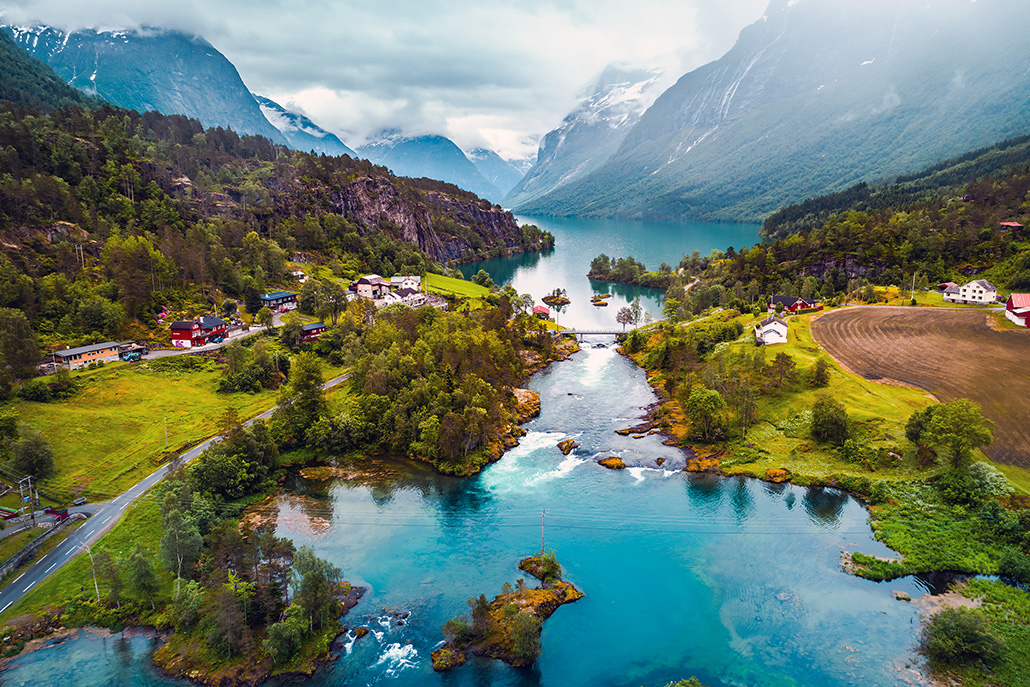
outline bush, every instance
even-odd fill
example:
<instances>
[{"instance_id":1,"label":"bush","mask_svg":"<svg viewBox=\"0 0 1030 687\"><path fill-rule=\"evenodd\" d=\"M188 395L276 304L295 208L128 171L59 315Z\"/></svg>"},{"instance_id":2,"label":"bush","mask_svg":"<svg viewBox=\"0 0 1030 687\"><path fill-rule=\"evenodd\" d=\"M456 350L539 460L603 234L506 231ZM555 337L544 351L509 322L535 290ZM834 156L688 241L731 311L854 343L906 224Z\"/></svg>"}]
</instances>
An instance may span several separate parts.
<instances>
[{"instance_id":1,"label":"bush","mask_svg":"<svg viewBox=\"0 0 1030 687\"><path fill-rule=\"evenodd\" d=\"M980 493L981 498L998 498L1006 496L1012 493L1012 487L1002 472L988 462L977 462L968 467L968 472L973 488Z\"/></svg>"},{"instance_id":2,"label":"bush","mask_svg":"<svg viewBox=\"0 0 1030 687\"><path fill-rule=\"evenodd\" d=\"M50 388L47 384L39 380L31 380L24 383L20 392L20 396L24 399L28 401L45 403L51 401L53 396Z\"/></svg>"},{"instance_id":3,"label":"bush","mask_svg":"<svg viewBox=\"0 0 1030 687\"><path fill-rule=\"evenodd\" d=\"M1010 579L1025 585L1030 585L1030 557L1012 549L1008 549L1000 560L998 569L999 575Z\"/></svg>"},{"instance_id":4,"label":"bush","mask_svg":"<svg viewBox=\"0 0 1030 687\"><path fill-rule=\"evenodd\" d=\"M843 405L827 394L821 393L813 404L811 430L813 438L841 447L849 437L849 429L847 415Z\"/></svg>"},{"instance_id":5,"label":"bush","mask_svg":"<svg viewBox=\"0 0 1030 687\"><path fill-rule=\"evenodd\" d=\"M929 658L931 665L935 665L981 661L985 664L990 665L998 661L1002 654L1004 645L1003 640L992 632L988 618L978 611L966 608L946 608L937 613L925 626L922 633L922 652Z\"/></svg>"},{"instance_id":6,"label":"bush","mask_svg":"<svg viewBox=\"0 0 1030 687\"><path fill-rule=\"evenodd\" d=\"M534 662L540 656L541 644L540 638L541 628L541 622L536 616L525 612L519 612L509 621L513 645L513 653L519 658L528 663Z\"/></svg>"}]
</instances>

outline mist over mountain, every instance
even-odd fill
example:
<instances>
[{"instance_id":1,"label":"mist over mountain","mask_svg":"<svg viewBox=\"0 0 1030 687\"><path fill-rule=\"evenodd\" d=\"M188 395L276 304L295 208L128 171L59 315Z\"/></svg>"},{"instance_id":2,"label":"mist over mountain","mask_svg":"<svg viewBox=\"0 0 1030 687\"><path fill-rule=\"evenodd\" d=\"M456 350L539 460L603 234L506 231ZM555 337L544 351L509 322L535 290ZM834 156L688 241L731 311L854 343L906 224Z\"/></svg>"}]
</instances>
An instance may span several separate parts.
<instances>
[{"instance_id":1,"label":"mist over mountain","mask_svg":"<svg viewBox=\"0 0 1030 687\"><path fill-rule=\"evenodd\" d=\"M595 170L614 154L631 128L638 122L640 117L668 85L659 70L635 67L622 63L610 64L585 91L578 106L553 130L542 139L535 163L505 200L506 204L515 207L532 201Z\"/></svg>"},{"instance_id":2,"label":"mist over mountain","mask_svg":"<svg viewBox=\"0 0 1030 687\"><path fill-rule=\"evenodd\" d=\"M468 152L466 156L487 181L494 185L502 196L507 194L522 178L524 173L509 162L500 157L495 151L485 148L479 147Z\"/></svg>"},{"instance_id":3,"label":"mist over mountain","mask_svg":"<svg viewBox=\"0 0 1030 687\"><path fill-rule=\"evenodd\" d=\"M253 94L264 116L286 139L291 148L308 152L322 153L333 156L346 155L357 158L357 153L343 143L336 135L321 128L304 115L288 110L274 101L259 95Z\"/></svg>"},{"instance_id":4,"label":"mist over mountain","mask_svg":"<svg viewBox=\"0 0 1030 687\"><path fill-rule=\"evenodd\" d=\"M206 126L231 128L238 133L264 136L276 143L286 144L287 140L265 117L234 66L203 38L169 30L109 31L82 30L69 33L46 27L21 27L5 26L6 30L18 45L47 64L70 85L89 95L95 95L115 105L141 112L153 110L166 114L182 114L196 119Z\"/></svg>"},{"instance_id":5,"label":"mist over mountain","mask_svg":"<svg viewBox=\"0 0 1030 687\"><path fill-rule=\"evenodd\" d=\"M934 0L928 4L892 0L773 0L764 18L743 30L736 44L725 56L685 75L657 99L624 137L617 152L598 168L533 200L521 195L513 207L521 211L565 215L758 220L785 203L844 188L859 181L880 181L1030 130L1030 44L1023 39L1026 5L1016 0ZM520 186L527 187L534 176L532 171Z\"/></svg>"},{"instance_id":6,"label":"mist over mountain","mask_svg":"<svg viewBox=\"0 0 1030 687\"><path fill-rule=\"evenodd\" d=\"M425 177L449 182L474 193L495 203L499 203L503 196L500 190L483 176L477 168L453 141L441 135L406 136L395 130L384 130L356 150L359 155L375 163L389 168L394 174L415 178Z\"/></svg>"}]
</instances>

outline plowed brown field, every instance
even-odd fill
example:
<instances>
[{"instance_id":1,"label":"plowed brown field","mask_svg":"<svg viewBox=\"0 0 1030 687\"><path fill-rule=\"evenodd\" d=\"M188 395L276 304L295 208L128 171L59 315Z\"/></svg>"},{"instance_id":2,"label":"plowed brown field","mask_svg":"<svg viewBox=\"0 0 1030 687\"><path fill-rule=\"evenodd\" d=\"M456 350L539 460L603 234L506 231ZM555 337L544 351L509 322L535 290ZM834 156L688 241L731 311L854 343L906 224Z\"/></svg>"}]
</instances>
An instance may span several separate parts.
<instances>
[{"instance_id":1,"label":"plowed brown field","mask_svg":"<svg viewBox=\"0 0 1030 687\"><path fill-rule=\"evenodd\" d=\"M926 389L944 402L964 396L980 403L985 416L996 422L995 442L983 451L997 462L1030 468L1030 332L994 330L986 324L988 316L985 312L899 307L853 307L826 313L812 321L812 336L843 366L869 380L900 383Z\"/></svg>"}]
</instances>

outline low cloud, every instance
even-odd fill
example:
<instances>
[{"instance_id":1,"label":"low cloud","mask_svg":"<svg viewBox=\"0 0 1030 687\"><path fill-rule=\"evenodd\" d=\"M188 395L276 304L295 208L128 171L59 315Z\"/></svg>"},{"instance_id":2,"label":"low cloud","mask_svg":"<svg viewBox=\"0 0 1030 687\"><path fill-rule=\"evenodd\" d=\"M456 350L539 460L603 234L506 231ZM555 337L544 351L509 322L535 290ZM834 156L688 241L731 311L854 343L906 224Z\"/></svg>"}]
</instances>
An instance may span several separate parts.
<instances>
[{"instance_id":1,"label":"low cloud","mask_svg":"<svg viewBox=\"0 0 1030 687\"><path fill-rule=\"evenodd\" d=\"M408 133L443 133L462 146L489 145L508 157L523 157L534 150L538 137L558 124L575 103L576 94L609 63L617 60L654 64L680 74L718 57L731 46L741 28L761 17L767 0L680 0L637 0L508 1L484 0L474 4L421 0L388 0L372 3L293 0L223 0L213 3L190 0L162 3L151 0L9 0L3 12L4 22L16 24L38 22L64 29L164 27L201 35L233 62L250 89L284 104L294 101L316 122L354 144L381 128L399 128Z\"/></svg>"}]
</instances>

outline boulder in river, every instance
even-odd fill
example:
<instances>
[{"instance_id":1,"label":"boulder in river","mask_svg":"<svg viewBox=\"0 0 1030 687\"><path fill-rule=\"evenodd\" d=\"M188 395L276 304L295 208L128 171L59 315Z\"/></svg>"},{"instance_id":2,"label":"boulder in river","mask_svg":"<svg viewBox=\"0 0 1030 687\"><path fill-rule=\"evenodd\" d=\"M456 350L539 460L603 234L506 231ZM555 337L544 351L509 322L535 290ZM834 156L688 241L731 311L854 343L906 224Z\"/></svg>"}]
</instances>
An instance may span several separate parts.
<instances>
[{"instance_id":1,"label":"boulder in river","mask_svg":"<svg viewBox=\"0 0 1030 687\"><path fill-rule=\"evenodd\" d=\"M571 439L567 439L557 443L557 445L564 455L568 455L573 450L580 447L580 444Z\"/></svg>"},{"instance_id":2,"label":"boulder in river","mask_svg":"<svg viewBox=\"0 0 1030 687\"><path fill-rule=\"evenodd\" d=\"M621 470L626 468L626 466L622 459L616 456L612 456L598 461L598 463L602 466L612 470Z\"/></svg>"}]
</instances>

